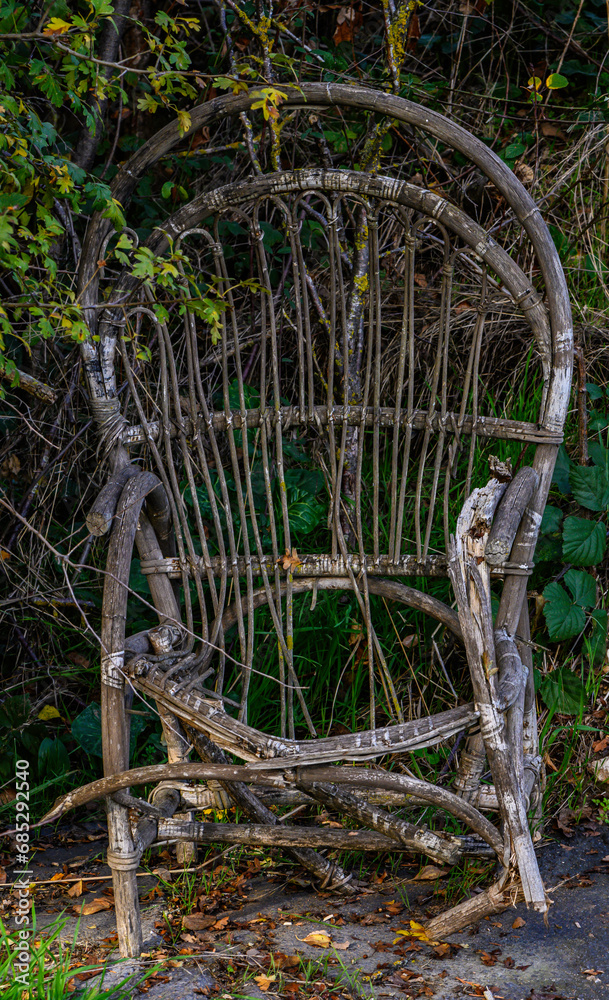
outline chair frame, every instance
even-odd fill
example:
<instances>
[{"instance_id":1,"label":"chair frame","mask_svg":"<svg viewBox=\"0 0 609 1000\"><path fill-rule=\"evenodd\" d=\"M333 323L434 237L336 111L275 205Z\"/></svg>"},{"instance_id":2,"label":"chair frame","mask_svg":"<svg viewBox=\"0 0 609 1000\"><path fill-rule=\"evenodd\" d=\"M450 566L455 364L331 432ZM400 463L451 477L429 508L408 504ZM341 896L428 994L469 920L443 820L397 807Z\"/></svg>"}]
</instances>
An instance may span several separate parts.
<instances>
[{"instance_id":1,"label":"chair frame","mask_svg":"<svg viewBox=\"0 0 609 1000\"><path fill-rule=\"evenodd\" d=\"M535 857L526 810L540 801L540 772L526 586L569 401L572 361L571 313L564 275L556 250L537 206L513 173L484 143L441 115L391 95L339 84L307 84L282 89L287 95L281 110L339 107L377 113L422 129L466 155L494 184L529 237L545 284L549 329L541 301L529 280L498 244L463 212L435 193L382 176L316 169L266 175L201 196L176 213L148 243L156 254L207 213L261 194L273 198L298 190L352 193L420 211L450 228L499 275L532 326L547 374L542 425L515 427L509 432L537 446L533 462L514 477L498 463L487 486L473 491L463 507L444 562L437 561L436 572L450 576L458 611L390 577L421 572L421 556L385 560L335 551L332 565L313 555L273 583L260 558L241 570L264 576L265 587L249 593L247 613L273 595L341 588L361 592L356 579L365 578L363 610L369 593L379 593L431 614L465 644L475 701L424 719L376 729L372 707L370 732L308 741L268 736L227 715L211 698L166 675L173 663L178 670L185 635L174 583L185 570L176 552L173 525L176 515L167 481L130 463L129 443L154 440L149 424L127 427L120 413L115 374L120 310L98 310L100 262L112 233L110 223L98 214L92 218L85 241L79 278L80 297L91 333L81 352L101 450L112 459L113 471L86 520L92 534L110 533L102 615L102 730L105 778L66 795L45 819L100 796L106 796L110 842L108 859L113 875L120 951L126 956L140 953L142 942L135 872L144 849L158 839L178 841L182 860L191 856L192 843L218 841L284 846L326 886L345 893L353 891L346 873L312 849L320 846L421 852L443 864L469 853L497 855L500 877L489 890L429 922L428 934L441 937L522 897L537 910L546 910L545 892ZM469 728L454 791L402 774L329 765L424 747ZM155 699L167 740L168 764L129 770L129 709L134 687ZM269 802L317 801L351 816L368 829L348 833L278 826ZM134 545L145 568L160 624L134 640L125 638L129 572ZM113 184L113 196L126 206L139 178L183 139L174 123L150 140L121 168ZM468 825L474 836L444 836L391 815L384 806L409 801L439 805ZM190 132L247 112L260 95L252 91L217 99L192 110ZM238 804L253 824L195 823L193 810L228 801ZM495 623L490 610L490 573L505 579ZM161 779L149 804L131 796L129 787ZM502 834L480 811L497 807L504 826ZM221 621L224 630L244 612L238 603ZM486 755L494 785L479 785ZM249 763L242 767L228 763L227 749ZM202 765L187 761L191 746L202 756ZM134 831L128 813L135 807L142 817ZM381 415L392 428L400 413ZM351 419L366 423L362 407ZM318 422L330 419L319 407ZM299 421L303 413L280 416ZM120 290L134 290L126 279Z\"/></svg>"}]
</instances>

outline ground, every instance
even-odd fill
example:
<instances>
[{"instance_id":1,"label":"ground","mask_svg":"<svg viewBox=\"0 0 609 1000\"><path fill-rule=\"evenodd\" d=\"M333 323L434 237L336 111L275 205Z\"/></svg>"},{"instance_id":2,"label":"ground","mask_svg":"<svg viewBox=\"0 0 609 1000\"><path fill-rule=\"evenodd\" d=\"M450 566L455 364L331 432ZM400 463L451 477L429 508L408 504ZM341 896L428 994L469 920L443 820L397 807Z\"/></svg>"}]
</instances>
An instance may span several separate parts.
<instances>
[{"instance_id":1,"label":"ground","mask_svg":"<svg viewBox=\"0 0 609 1000\"><path fill-rule=\"evenodd\" d=\"M539 849L540 866L552 902L546 922L522 904L461 933L442 944L429 945L403 934L412 930L410 921L422 922L448 884L447 880L415 881L419 866L403 869L372 884L362 884L354 900L315 892L288 879L295 870L287 866L261 867L259 857L250 855L249 865L230 866L221 858L190 876L188 891L170 856L152 862L158 873L140 878L146 954L142 961L112 964L116 957L115 924L108 870L102 861L105 844L101 825L92 823L65 828L52 842L46 837L32 867L36 881L54 878L36 891L38 928L50 925L64 909L69 918L62 937L71 942L77 925L76 911L83 906L73 964L106 968L104 986L108 988L128 975L135 976L125 997L146 992L150 1000L238 997L278 997L301 1000L311 997L433 997L443 1000L469 995L494 1000L594 1000L609 996L609 827L578 832L570 839L559 836L543 841ZM76 972L70 983L74 996L92 984L88 973ZM3 893L7 926L11 926L11 867ZM136 983L159 962L163 965L151 979L137 987Z\"/></svg>"}]
</instances>

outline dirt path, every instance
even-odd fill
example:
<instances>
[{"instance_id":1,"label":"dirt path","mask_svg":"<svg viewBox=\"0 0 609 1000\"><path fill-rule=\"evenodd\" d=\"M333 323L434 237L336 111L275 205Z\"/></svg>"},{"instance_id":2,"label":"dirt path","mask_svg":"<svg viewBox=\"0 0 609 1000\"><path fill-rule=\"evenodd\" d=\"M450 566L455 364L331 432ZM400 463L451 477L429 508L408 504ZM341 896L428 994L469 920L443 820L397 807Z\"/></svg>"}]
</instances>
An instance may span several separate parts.
<instances>
[{"instance_id":1,"label":"dirt path","mask_svg":"<svg viewBox=\"0 0 609 1000\"><path fill-rule=\"evenodd\" d=\"M440 1000L472 995L491 1000L601 1000L609 995L609 860L609 828L595 835L579 833L571 840L549 842L539 850L541 871L553 902L547 922L521 905L451 938L450 942L433 948L405 935L439 901L434 892L446 888L446 881L415 883L416 866L363 891L352 901L296 888L276 873L229 870L225 876L221 860L197 910L182 927L178 902L167 883L160 897L157 877L143 876L140 890L148 956L141 962L121 963L106 975L106 988L132 973L136 981L159 960L165 964L146 992L150 1000L198 1000L202 997L278 997L301 1000L311 997L433 997ZM62 934L64 940L72 940L77 921L72 908L86 904L78 932L79 958L102 965L115 958L115 925L106 866L93 855L102 855L104 844L76 827L74 838L40 852L32 870L37 880L56 878L36 891L38 928L49 924L69 905L69 920ZM7 925L11 926L9 898L11 868L3 892ZM65 896L76 878L82 878L82 895ZM74 978L75 996L85 984ZM91 914L96 905L108 907ZM330 947L320 947L330 937Z\"/></svg>"}]
</instances>

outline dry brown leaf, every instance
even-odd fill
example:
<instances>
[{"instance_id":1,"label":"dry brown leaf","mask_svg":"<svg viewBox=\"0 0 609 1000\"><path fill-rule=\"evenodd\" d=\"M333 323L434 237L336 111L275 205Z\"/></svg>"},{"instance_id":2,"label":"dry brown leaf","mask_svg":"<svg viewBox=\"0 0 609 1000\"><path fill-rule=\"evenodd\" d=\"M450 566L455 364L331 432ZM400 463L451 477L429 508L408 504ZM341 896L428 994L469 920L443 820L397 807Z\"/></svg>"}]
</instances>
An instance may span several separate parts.
<instances>
[{"instance_id":1,"label":"dry brown leaf","mask_svg":"<svg viewBox=\"0 0 609 1000\"><path fill-rule=\"evenodd\" d=\"M298 939L305 943L322 948L328 948L331 944L331 939L329 935L323 932L312 932L303 939Z\"/></svg>"},{"instance_id":2,"label":"dry brown leaf","mask_svg":"<svg viewBox=\"0 0 609 1000\"><path fill-rule=\"evenodd\" d=\"M229 921L229 916L225 916L215 922L213 926L214 930L221 930L225 929Z\"/></svg>"},{"instance_id":3,"label":"dry brown leaf","mask_svg":"<svg viewBox=\"0 0 609 1000\"><path fill-rule=\"evenodd\" d=\"M7 880L7 875L5 869L2 867L0 867L0 884L5 884Z\"/></svg>"},{"instance_id":4,"label":"dry brown leaf","mask_svg":"<svg viewBox=\"0 0 609 1000\"><path fill-rule=\"evenodd\" d=\"M424 274L420 273L414 273L414 280L417 285L422 288L427 288L428 284L427 279Z\"/></svg>"},{"instance_id":5,"label":"dry brown leaf","mask_svg":"<svg viewBox=\"0 0 609 1000\"><path fill-rule=\"evenodd\" d=\"M182 918L182 927L186 930L204 930L213 926L216 922L216 918L207 914L201 913L193 913Z\"/></svg>"},{"instance_id":6,"label":"dry brown leaf","mask_svg":"<svg viewBox=\"0 0 609 1000\"><path fill-rule=\"evenodd\" d=\"M600 740L592 744L592 748L593 752L597 753L601 752L609 747L609 734Z\"/></svg>"},{"instance_id":7,"label":"dry brown leaf","mask_svg":"<svg viewBox=\"0 0 609 1000\"><path fill-rule=\"evenodd\" d=\"M332 942L332 946L337 950L344 950L348 949L350 945L350 941L347 941L343 942Z\"/></svg>"},{"instance_id":8,"label":"dry brown leaf","mask_svg":"<svg viewBox=\"0 0 609 1000\"><path fill-rule=\"evenodd\" d=\"M52 876L50 881L58 881L63 880L68 877L63 873L65 872L57 872Z\"/></svg>"},{"instance_id":9,"label":"dry brown leaf","mask_svg":"<svg viewBox=\"0 0 609 1000\"><path fill-rule=\"evenodd\" d=\"M334 44L337 45L343 42L352 42L363 20L361 11L357 10L352 6L348 7L340 7L337 17L336 28L333 37Z\"/></svg>"},{"instance_id":10,"label":"dry brown leaf","mask_svg":"<svg viewBox=\"0 0 609 1000\"><path fill-rule=\"evenodd\" d=\"M112 901L108 899L99 897L88 903L81 905L80 907L77 905L73 907L73 911L79 915L88 916L98 912L111 909L113 905Z\"/></svg>"},{"instance_id":11,"label":"dry brown leaf","mask_svg":"<svg viewBox=\"0 0 609 1000\"><path fill-rule=\"evenodd\" d=\"M558 125L553 124L549 122L544 122L541 126L541 131L544 136L549 137L557 137L564 141L567 141L567 137Z\"/></svg>"},{"instance_id":12,"label":"dry brown leaf","mask_svg":"<svg viewBox=\"0 0 609 1000\"><path fill-rule=\"evenodd\" d=\"M286 549L284 556L277 561L285 571L292 571L297 566L301 565L301 561L298 555L296 548L292 548L291 553L290 550Z\"/></svg>"},{"instance_id":13,"label":"dry brown leaf","mask_svg":"<svg viewBox=\"0 0 609 1000\"><path fill-rule=\"evenodd\" d=\"M526 925L526 921L521 917L517 917L514 921L512 925L513 930L514 929L518 929Z\"/></svg>"},{"instance_id":14,"label":"dry brown leaf","mask_svg":"<svg viewBox=\"0 0 609 1000\"><path fill-rule=\"evenodd\" d=\"M261 991L264 992L268 991L270 985L276 981L276 976L269 976L262 974L253 978L258 985Z\"/></svg>"},{"instance_id":15,"label":"dry brown leaf","mask_svg":"<svg viewBox=\"0 0 609 1000\"><path fill-rule=\"evenodd\" d=\"M414 877L414 881L421 881L434 880L448 875L449 871L437 867L432 865L425 865Z\"/></svg>"},{"instance_id":16,"label":"dry brown leaf","mask_svg":"<svg viewBox=\"0 0 609 1000\"><path fill-rule=\"evenodd\" d=\"M6 804L16 798L16 790L11 787L0 790L0 805ZM1 553L0 556L1 559Z\"/></svg>"},{"instance_id":17,"label":"dry brown leaf","mask_svg":"<svg viewBox=\"0 0 609 1000\"><path fill-rule=\"evenodd\" d=\"M84 891L84 887L83 880L81 879L76 882L73 885L67 892L68 896L73 897L78 897L82 895Z\"/></svg>"},{"instance_id":18,"label":"dry brown leaf","mask_svg":"<svg viewBox=\"0 0 609 1000\"><path fill-rule=\"evenodd\" d=\"M296 955L289 955L279 952L277 952L272 954L273 963L275 968L281 970L285 968L289 968L298 967L300 963L300 958Z\"/></svg>"}]
</instances>

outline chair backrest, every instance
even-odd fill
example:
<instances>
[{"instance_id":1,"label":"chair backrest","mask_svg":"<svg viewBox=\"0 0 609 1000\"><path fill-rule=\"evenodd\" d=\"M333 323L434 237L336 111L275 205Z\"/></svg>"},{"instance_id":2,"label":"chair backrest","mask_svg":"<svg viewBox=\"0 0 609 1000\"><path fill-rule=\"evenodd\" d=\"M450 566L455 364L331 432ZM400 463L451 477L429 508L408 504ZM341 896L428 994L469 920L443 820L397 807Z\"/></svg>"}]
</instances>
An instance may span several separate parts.
<instances>
[{"instance_id":1,"label":"chair backrest","mask_svg":"<svg viewBox=\"0 0 609 1000\"><path fill-rule=\"evenodd\" d=\"M534 283L495 237L441 192L378 173L320 168L279 171L206 191L170 216L146 241L149 269L128 267L114 280L108 309L99 318L101 364L106 366L103 397L95 372L89 380L103 436L158 472L172 503L178 556L142 566L143 572L166 572L182 581L188 630L207 641L208 661L215 649L226 650L226 632L236 625L240 644L230 654L242 663L241 716L245 717L256 639L254 608L266 604L278 642L279 678L289 692L283 717L293 735L293 691L307 720L306 704L294 668L294 593L342 586L355 591L369 632L370 662L378 658L389 705L397 703L370 612L371 583L376 577L445 576L448 538L466 495L486 481L489 455L536 466L542 482L530 516L543 509L564 420L570 377L569 303L553 246L526 191L497 158L465 133L467 144L507 184L502 193L530 229L542 276ZM85 305L91 304L91 260L101 258L103 226L92 226L82 276ZM457 126L418 108L418 116L438 119L446 141L464 141ZM117 181L117 189L147 160L143 150ZM415 106L390 98L387 113L413 114ZM119 415L117 385L126 385L126 404ZM174 290L167 294L167 274L174 277ZM232 98L234 114L244 103Z\"/></svg>"}]
</instances>

